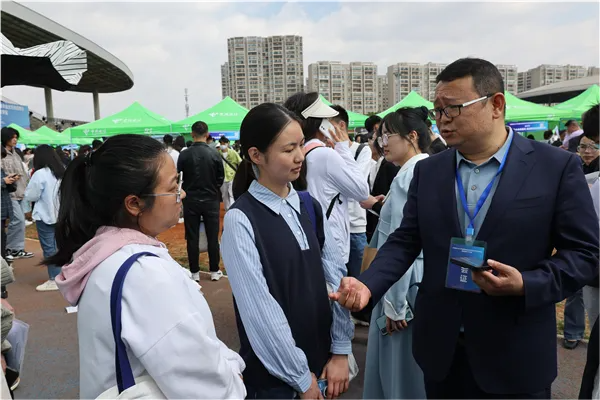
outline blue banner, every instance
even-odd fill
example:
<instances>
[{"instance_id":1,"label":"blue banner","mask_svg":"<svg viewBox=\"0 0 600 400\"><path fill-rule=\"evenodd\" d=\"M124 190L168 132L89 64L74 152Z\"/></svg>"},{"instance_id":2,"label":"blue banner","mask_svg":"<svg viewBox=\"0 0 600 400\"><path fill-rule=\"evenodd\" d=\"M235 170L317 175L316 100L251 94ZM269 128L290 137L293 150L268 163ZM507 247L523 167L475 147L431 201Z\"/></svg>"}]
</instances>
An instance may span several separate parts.
<instances>
[{"instance_id":1,"label":"blue banner","mask_svg":"<svg viewBox=\"0 0 600 400\"><path fill-rule=\"evenodd\" d=\"M240 139L240 135L239 131L222 131L218 132L210 132L211 136L216 140L219 140L220 137L223 136L230 140L236 141Z\"/></svg>"},{"instance_id":2,"label":"blue banner","mask_svg":"<svg viewBox=\"0 0 600 400\"><path fill-rule=\"evenodd\" d=\"M542 131L548 130L548 121L535 121L531 122L509 122L508 125L516 132L521 134L529 132L533 132Z\"/></svg>"},{"instance_id":3,"label":"blue banner","mask_svg":"<svg viewBox=\"0 0 600 400\"><path fill-rule=\"evenodd\" d=\"M8 103L1 101L0 104L0 110L1 114L0 123L1 127L5 127L13 123L23 128L30 129L29 111L27 106L16 104Z\"/></svg>"}]
</instances>

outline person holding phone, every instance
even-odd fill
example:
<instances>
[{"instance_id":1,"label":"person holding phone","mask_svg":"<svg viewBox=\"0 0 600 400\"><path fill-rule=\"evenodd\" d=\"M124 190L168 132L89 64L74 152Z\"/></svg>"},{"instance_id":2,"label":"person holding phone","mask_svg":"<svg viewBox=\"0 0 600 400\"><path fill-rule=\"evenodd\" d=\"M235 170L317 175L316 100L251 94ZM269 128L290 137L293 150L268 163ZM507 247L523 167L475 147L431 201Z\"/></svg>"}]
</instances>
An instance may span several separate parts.
<instances>
[{"instance_id":1,"label":"person holding phone","mask_svg":"<svg viewBox=\"0 0 600 400\"><path fill-rule=\"evenodd\" d=\"M418 285L423 277L423 261L421 253L403 278L393 285L376 305L372 313L369 332L363 398L368 399L401 399L424 398L426 394L424 384L423 374L412 355L412 342L413 330L410 321L414 316L413 311ZM426 159L431 139L426 122L428 111L424 106L420 108L402 108L385 116L380 127L381 133L378 139L383 149L387 161L401 167L393 181L384 203L379 196L371 196L367 201L360 203L364 208L372 209L380 215L379 221L369 247L380 248L391 234L400 226L403 218L403 211L415 167L419 161Z\"/></svg>"},{"instance_id":2,"label":"person holding phone","mask_svg":"<svg viewBox=\"0 0 600 400\"><path fill-rule=\"evenodd\" d=\"M244 379L249 398L258 399L304 398L309 399L323 399L320 390L326 385L317 379L327 380L327 398L336 398L347 390L349 382L349 357L354 329L349 313L336 303L332 305L328 298L328 286L335 291L345 273L346 267L318 202L306 192L297 192L290 184L299 177L304 159L304 136L298 118L291 112L276 104L266 103L253 108L242 121L240 132L243 160L234 177L233 190L235 201L225 216L221 247L224 262L232 289L241 346L240 353L246 364Z\"/></svg>"},{"instance_id":3,"label":"person holding phone","mask_svg":"<svg viewBox=\"0 0 600 400\"><path fill-rule=\"evenodd\" d=\"M14 185L18 178L15 174L6 175L3 167L1 170L1 228L1 256L9 262L13 261L12 255L6 254L6 223L12 216L12 203L10 197L10 193L15 191L16 189ZM4 164L4 160L7 155L5 148L2 146L1 151L2 164Z\"/></svg>"}]
</instances>

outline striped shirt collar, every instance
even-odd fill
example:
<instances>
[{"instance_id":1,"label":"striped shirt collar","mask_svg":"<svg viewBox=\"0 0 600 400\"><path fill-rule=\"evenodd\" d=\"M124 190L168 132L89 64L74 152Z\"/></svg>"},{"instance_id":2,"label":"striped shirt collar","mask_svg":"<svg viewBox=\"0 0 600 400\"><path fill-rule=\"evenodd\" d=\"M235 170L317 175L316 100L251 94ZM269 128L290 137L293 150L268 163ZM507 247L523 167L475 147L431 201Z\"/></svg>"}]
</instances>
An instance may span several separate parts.
<instances>
[{"instance_id":1,"label":"striped shirt collar","mask_svg":"<svg viewBox=\"0 0 600 400\"><path fill-rule=\"evenodd\" d=\"M281 208L282 204L287 203L298 213L300 213L300 201L297 193L290 183L289 185L290 191L285 199L283 199L261 184L256 179L250 184L249 192L254 198L266 206L278 215L281 214Z\"/></svg>"}]
</instances>

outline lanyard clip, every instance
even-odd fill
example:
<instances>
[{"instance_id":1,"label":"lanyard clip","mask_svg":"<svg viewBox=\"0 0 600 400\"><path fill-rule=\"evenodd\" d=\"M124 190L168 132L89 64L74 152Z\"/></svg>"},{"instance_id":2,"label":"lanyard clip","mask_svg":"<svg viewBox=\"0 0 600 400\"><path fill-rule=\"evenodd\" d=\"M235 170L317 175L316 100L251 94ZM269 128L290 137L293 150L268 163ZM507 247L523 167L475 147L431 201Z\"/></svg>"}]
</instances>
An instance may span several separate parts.
<instances>
[{"instance_id":1,"label":"lanyard clip","mask_svg":"<svg viewBox=\"0 0 600 400\"><path fill-rule=\"evenodd\" d=\"M465 238L467 243L471 244L473 241L474 232L474 228L470 226L466 228L466 236Z\"/></svg>"}]
</instances>

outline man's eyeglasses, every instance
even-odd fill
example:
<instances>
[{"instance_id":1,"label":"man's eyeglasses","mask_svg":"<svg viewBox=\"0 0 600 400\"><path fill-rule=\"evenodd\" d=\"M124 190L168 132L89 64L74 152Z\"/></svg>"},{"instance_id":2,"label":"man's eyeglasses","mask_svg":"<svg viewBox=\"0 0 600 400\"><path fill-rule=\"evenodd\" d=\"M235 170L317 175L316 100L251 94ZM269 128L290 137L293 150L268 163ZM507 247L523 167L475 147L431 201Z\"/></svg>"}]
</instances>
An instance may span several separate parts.
<instances>
[{"instance_id":1,"label":"man's eyeglasses","mask_svg":"<svg viewBox=\"0 0 600 400\"><path fill-rule=\"evenodd\" d=\"M593 151L597 151L600 149L600 145L598 144L580 144L577 149L578 149L578 152Z\"/></svg>"},{"instance_id":2,"label":"man's eyeglasses","mask_svg":"<svg viewBox=\"0 0 600 400\"><path fill-rule=\"evenodd\" d=\"M183 179L183 172L180 172L178 176L178 184L177 191L174 193L156 193L144 195L144 196L151 197L175 196L176 196L176 203L180 203L181 201L181 194Z\"/></svg>"},{"instance_id":3,"label":"man's eyeglasses","mask_svg":"<svg viewBox=\"0 0 600 400\"><path fill-rule=\"evenodd\" d=\"M439 120L442 116L442 113L447 116L445 117L452 118L458 117L461 113L462 108L466 107L484 100L490 98L494 94L489 94L487 95L467 102L459 105L450 105L444 108L436 108L429 111L429 116L433 119Z\"/></svg>"}]
</instances>

